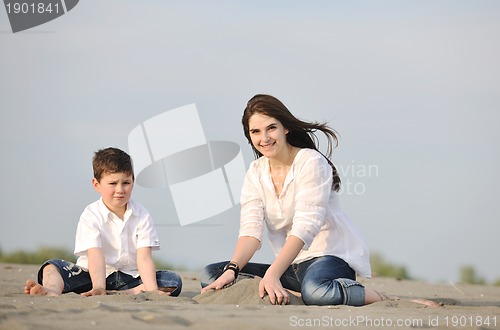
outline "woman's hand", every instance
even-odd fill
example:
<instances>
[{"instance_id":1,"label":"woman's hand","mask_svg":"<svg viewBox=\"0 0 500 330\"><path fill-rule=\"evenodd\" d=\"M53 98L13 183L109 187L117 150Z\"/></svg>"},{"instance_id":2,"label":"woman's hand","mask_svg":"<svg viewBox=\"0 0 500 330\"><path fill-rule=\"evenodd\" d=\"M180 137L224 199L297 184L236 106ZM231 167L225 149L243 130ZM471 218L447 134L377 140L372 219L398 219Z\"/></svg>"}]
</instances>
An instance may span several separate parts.
<instances>
[{"instance_id":1,"label":"woman's hand","mask_svg":"<svg viewBox=\"0 0 500 330\"><path fill-rule=\"evenodd\" d=\"M203 293L210 290L218 290L231 283L235 280L235 275L234 271L230 270L226 270L219 278L209 285L203 288L202 287L201 293Z\"/></svg>"},{"instance_id":2,"label":"woman's hand","mask_svg":"<svg viewBox=\"0 0 500 330\"><path fill-rule=\"evenodd\" d=\"M268 293L271 304L275 305L279 305L288 304L290 301L290 297L288 291L284 289L278 277L270 275L271 274L266 274L259 284L259 296L264 299L265 293Z\"/></svg>"},{"instance_id":3,"label":"woman's hand","mask_svg":"<svg viewBox=\"0 0 500 330\"><path fill-rule=\"evenodd\" d=\"M290 297L288 291L284 289L280 282L280 278L296 257L304 245L304 242L296 236L290 235L287 239L282 249L271 266L267 270L265 275L259 284L259 294L262 299L266 293L268 293L271 304L288 304L290 301Z\"/></svg>"}]
</instances>

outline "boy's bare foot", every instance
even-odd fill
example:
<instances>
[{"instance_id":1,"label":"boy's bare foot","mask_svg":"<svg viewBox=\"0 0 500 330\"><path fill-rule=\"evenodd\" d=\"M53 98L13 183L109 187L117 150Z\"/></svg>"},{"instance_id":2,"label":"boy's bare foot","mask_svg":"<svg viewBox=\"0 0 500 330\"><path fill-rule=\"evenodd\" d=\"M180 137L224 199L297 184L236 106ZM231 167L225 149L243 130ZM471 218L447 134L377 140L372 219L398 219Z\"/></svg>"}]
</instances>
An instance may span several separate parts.
<instances>
[{"instance_id":1,"label":"boy's bare foot","mask_svg":"<svg viewBox=\"0 0 500 330\"><path fill-rule=\"evenodd\" d=\"M107 291L109 295L110 294L125 294L134 295L146 292L143 285L142 284L138 286L130 289L118 291ZM175 287L159 287L157 291L156 292L161 295L172 295L170 294L178 288Z\"/></svg>"},{"instance_id":2,"label":"boy's bare foot","mask_svg":"<svg viewBox=\"0 0 500 330\"><path fill-rule=\"evenodd\" d=\"M26 284L24 290L25 293L31 295L41 295L54 296L58 296L59 294L50 290L43 286L30 279L26 281Z\"/></svg>"},{"instance_id":3,"label":"boy's bare foot","mask_svg":"<svg viewBox=\"0 0 500 330\"><path fill-rule=\"evenodd\" d=\"M158 290L166 295L171 295L171 293L177 289L177 287L159 287Z\"/></svg>"}]
</instances>

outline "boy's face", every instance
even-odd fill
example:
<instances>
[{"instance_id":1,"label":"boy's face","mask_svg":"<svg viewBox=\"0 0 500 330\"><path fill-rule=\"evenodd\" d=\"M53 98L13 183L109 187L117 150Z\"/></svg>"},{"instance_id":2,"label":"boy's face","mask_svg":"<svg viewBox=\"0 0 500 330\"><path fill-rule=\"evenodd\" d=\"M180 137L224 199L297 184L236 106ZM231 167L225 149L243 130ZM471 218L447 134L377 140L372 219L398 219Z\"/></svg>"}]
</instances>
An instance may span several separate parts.
<instances>
[{"instance_id":1,"label":"boy's face","mask_svg":"<svg viewBox=\"0 0 500 330\"><path fill-rule=\"evenodd\" d=\"M130 175L122 172L118 172L120 173L104 174L99 181L93 177L92 183L96 191L100 193L105 204L111 211L120 217L122 217L126 209L126 205L130 199L134 184L133 178L131 174Z\"/></svg>"}]
</instances>

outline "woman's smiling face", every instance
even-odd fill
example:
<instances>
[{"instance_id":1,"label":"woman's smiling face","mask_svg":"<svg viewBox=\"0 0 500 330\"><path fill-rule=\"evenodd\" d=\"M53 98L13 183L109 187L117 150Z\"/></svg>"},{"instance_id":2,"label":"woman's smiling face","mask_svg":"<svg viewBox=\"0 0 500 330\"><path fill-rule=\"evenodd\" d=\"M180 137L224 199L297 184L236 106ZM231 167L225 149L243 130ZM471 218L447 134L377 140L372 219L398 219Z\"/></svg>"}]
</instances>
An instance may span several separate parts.
<instances>
[{"instance_id":1,"label":"woman's smiling face","mask_svg":"<svg viewBox=\"0 0 500 330\"><path fill-rule=\"evenodd\" d=\"M288 130L284 128L280 121L274 118L257 113L255 113L250 117L248 122L250 135L253 146L263 155L269 158L277 158L285 150L287 145L286 136Z\"/></svg>"}]
</instances>

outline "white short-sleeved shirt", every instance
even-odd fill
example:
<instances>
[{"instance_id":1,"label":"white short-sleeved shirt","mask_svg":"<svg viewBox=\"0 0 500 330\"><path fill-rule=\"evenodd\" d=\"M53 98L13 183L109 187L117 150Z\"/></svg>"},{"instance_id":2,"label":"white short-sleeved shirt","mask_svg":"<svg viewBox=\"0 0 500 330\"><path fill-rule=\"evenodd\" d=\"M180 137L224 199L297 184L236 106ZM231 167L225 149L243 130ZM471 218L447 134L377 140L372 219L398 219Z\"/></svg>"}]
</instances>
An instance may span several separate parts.
<instances>
[{"instance_id":1,"label":"white short-sleeved shirt","mask_svg":"<svg viewBox=\"0 0 500 330\"><path fill-rule=\"evenodd\" d=\"M74 253L78 256L77 265L88 269L88 265L87 250L91 248L102 248L106 265L106 276L114 272L119 270L135 277L139 275L137 264L137 248L150 247L154 250L158 250L160 245L156 230L151 216L147 210L141 205L131 200L127 204L127 209L124 216L124 220L120 219L106 207L101 198L99 200L87 206L81 216L77 228Z\"/></svg>"},{"instance_id":2,"label":"white short-sleeved shirt","mask_svg":"<svg viewBox=\"0 0 500 330\"><path fill-rule=\"evenodd\" d=\"M269 165L269 159L263 156L252 162L246 175L241 196L241 212L239 236L253 236L261 242L265 224L267 228L270 243L276 255L280 252L288 236L293 235L301 239L304 243L304 247L292 263L298 263L316 257L327 255L333 255L345 260L360 276L371 277L371 271L368 250L365 241L357 228L340 208L338 195L332 188L332 169L322 154L312 149L301 149L297 154L286 178L281 194L277 198L271 177Z\"/></svg>"}]
</instances>

